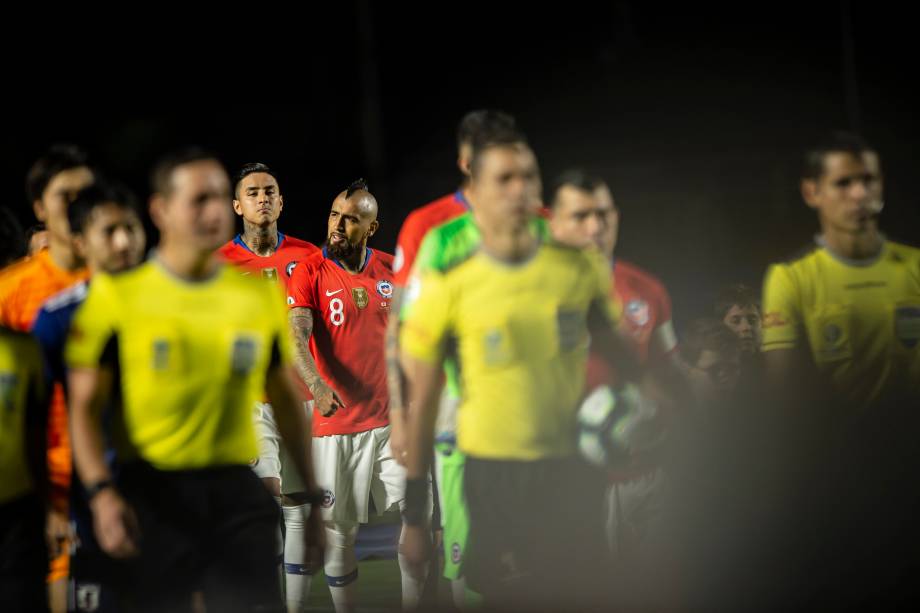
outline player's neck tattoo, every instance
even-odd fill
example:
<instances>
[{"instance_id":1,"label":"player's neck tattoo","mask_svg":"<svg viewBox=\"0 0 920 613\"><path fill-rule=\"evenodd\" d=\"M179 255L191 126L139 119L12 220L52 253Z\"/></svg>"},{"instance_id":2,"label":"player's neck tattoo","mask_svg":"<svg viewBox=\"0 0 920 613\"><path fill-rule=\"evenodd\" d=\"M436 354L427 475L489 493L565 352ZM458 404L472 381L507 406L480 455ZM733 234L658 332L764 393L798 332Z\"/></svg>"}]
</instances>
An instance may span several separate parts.
<instances>
[{"instance_id":1,"label":"player's neck tattoo","mask_svg":"<svg viewBox=\"0 0 920 613\"><path fill-rule=\"evenodd\" d=\"M267 227L256 226L244 220L244 231L242 239L247 246L255 253L260 256L268 256L273 254L278 246L278 238L277 223L273 223Z\"/></svg>"}]
</instances>

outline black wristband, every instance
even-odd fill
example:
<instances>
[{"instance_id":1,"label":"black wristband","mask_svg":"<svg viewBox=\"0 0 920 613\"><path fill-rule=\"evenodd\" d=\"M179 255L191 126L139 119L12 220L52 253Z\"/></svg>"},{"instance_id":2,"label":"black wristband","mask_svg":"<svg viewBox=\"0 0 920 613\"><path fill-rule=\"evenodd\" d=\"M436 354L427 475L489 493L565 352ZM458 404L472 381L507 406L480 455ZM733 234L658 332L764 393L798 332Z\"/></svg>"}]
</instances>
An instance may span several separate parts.
<instances>
[{"instance_id":1,"label":"black wristband","mask_svg":"<svg viewBox=\"0 0 920 613\"><path fill-rule=\"evenodd\" d=\"M284 495L299 505L308 504L312 506L321 505L325 497L325 492L321 489L317 488L306 492L300 492L285 494Z\"/></svg>"},{"instance_id":2,"label":"black wristband","mask_svg":"<svg viewBox=\"0 0 920 613\"><path fill-rule=\"evenodd\" d=\"M86 500L90 501L103 490L110 487L114 487L114 482L109 478L97 481L84 487Z\"/></svg>"},{"instance_id":3,"label":"black wristband","mask_svg":"<svg viewBox=\"0 0 920 613\"><path fill-rule=\"evenodd\" d=\"M405 524L412 526L422 525L425 521L425 517L428 504L428 482L427 478L406 479L405 508L403 512L403 519Z\"/></svg>"}]
</instances>

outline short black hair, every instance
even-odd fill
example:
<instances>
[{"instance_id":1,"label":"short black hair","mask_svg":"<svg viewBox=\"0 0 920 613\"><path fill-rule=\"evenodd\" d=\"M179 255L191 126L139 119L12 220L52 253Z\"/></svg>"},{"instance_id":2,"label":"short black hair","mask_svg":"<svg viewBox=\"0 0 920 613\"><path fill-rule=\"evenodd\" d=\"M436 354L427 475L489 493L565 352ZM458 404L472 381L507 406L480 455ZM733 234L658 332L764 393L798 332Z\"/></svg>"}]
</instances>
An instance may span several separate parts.
<instances>
[{"instance_id":1,"label":"short black hair","mask_svg":"<svg viewBox=\"0 0 920 613\"><path fill-rule=\"evenodd\" d=\"M593 192L596 189L607 185L606 181L599 176L590 173L580 168L572 168L564 171L554 179L552 191L551 207L553 208L557 205L559 192L565 186L570 186L589 193Z\"/></svg>"},{"instance_id":2,"label":"short black hair","mask_svg":"<svg viewBox=\"0 0 920 613\"><path fill-rule=\"evenodd\" d=\"M457 132L457 145L458 149L465 144L471 144L478 134L485 132L516 129L516 122L514 117L502 111L490 109L480 109L471 111L464 115L458 125Z\"/></svg>"},{"instance_id":3,"label":"short black hair","mask_svg":"<svg viewBox=\"0 0 920 613\"><path fill-rule=\"evenodd\" d=\"M704 350L718 352L735 350L740 351L741 345L736 335L720 321L710 318L701 318L691 322L681 344L681 356L690 366L694 366Z\"/></svg>"},{"instance_id":4,"label":"short black hair","mask_svg":"<svg viewBox=\"0 0 920 613\"><path fill-rule=\"evenodd\" d=\"M8 207L0 206L0 269L11 263L25 256L27 252L27 240L18 219Z\"/></svg>"},{"instance_id":5,"label":"short black hair","mask_svg":"<svg viewBox=\"0 0 920 613\"><path fill-rule=\"evenodd\" d=\"M167 195L172 191L172 175L175 169L181 166L199 161L212 160L223 166L218 157L208 150L198 147L189 147L162 156L155 165L150 177L151 189L153 193Z\"/></svg>"},{"instance_id":6,"label":"short black hair","mask_svg":"<svg viewBox=\"0 0 920 613\"><path fill-rule=\"evenodd\" d=\"M753 306L760 311L761 307L759 294L749 286L739 283L723 286L718 292L714 304L714 316L721 320L733 306L737 305L741 307Z\"/></svg>"},{"instance_id":7,"label":"short black hair","mask_svg":"<svg viewBox=\"0 0 920 613\"><path fill-rule=\"evenodd\" d=\"M238 190L240 184L244 178L251 174L258 173L264 173L273 177L280 186L280 182L277 176L266 164L257 162L245 164L239 171L234 178L234 195L238 200Z\"/></svg>"},{"instance_id":8,"label":"short black hair","mask_svg":"<svg viewBox=\"0 0 920 613\"><path fill-rule=\"evenodd\" d=\"M804 153L801 174L801 179L818 180L825 171L824 162L827 155L833 153L848 153L856 157L861 157L864 152L876 151L862 137L854 133L843 131L836 131L830 133Z\"/></svg>"},{"instance_id":9,"label":"short black hair","mask_svg":"<svg viewBox=\"0 0 920 613\"><path fill-rule=\"evenodd\" d=\"M524 133L513 125L504 125L500 126L493 126L486 130L482 130L475 134L470 142L472 149L470 164L470 173L474 175L484 151L497 147L510 147L520 145L528 145L527 139Z\"/></svg>"},{"instance_id":10,"label":"short black hair","mask_svg":"<svg viewBox=\"0 0 920 613\"><path fill-rule=\"evenodd\" d=\"M354 181L347 187L345 191L345 195L346 199L350 198L355 192L360 191L370 191L366 180L362 178L358 178L358 179Z\"/></svg>"},{"instance_id":11,"label":"short black hair","mask_svg":"<svg viewBox=\"0 0 920 613\"><path fill-rule=\"evenodd\" d=\"M68 206L67 213L71 234L83 234L90 221L93 212L97 207L108 204L114 204L122 208L131 210L140 217L140 211L137 200L133 194L125 187L115 182L100 180L78 192L74 200Z\"/></svg>"},{"instance_id":12,"label":"short black hair","mask_svg":"<svg viewBox=\"0 0 920 613\"><path fill-rule=\"evenodd\" d=\"M89 167L89 158L84 150L72 144L55 144L50 147L47 152L34 162L27 174L26 183L26 194L30 203L41 200L46 188L56 175L64 171L85 166Z\"/></svg>"}]
</instances>

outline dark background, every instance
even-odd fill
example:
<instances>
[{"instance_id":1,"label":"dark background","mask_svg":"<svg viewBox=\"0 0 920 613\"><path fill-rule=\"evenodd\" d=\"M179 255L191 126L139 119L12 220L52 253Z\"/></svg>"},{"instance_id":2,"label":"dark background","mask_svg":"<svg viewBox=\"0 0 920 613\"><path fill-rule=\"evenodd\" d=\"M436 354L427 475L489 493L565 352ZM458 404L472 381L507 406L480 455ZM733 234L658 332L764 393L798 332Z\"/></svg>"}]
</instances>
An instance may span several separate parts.
<instances>
[{"instance_id":1,"label":"dark background","mask_svg":"<svg viewBox=\"0 0 920 613\"><path fill-rule=\"evenodd\" d=\"M607 177L623 216L618 254L658 274L672 293L678 325L705 312L717 286L738 280L759 287L766 264L790 254L810 241L818 223L797 194L800 150L831 129L857 129L882 152L887 201L881 224L891 238L913 242L920 226L916 194L918 120L916 33L910 14L868 3L676 8L637 2L558 3L542 8L533 3L410 4L353 0L321 11L306 5L289 17L257 6L231 10L229 27L206 33L177 17L148 39L129 30L87 46L73 36L54 57L59 64L37 63L27 87L8 77L2 155L5 204L15 208L26 226L34 222L21 185L30 163L52 142L69 141L86 146L102 166L146 197L148 170L159 155L180 145L199 144L215 150L232 170L247 161L265 161L279 173L286 205L280 224L284 232L318 242L324 239L326 211L336 193L358 176L366 177L381 204L381 229L371 245L391 252L406 213L456 187L454 132L459 117L472 108L498 107L516 115L541 160L545 185L566 166L582 165Z\"/></svg>"}]
</instances>

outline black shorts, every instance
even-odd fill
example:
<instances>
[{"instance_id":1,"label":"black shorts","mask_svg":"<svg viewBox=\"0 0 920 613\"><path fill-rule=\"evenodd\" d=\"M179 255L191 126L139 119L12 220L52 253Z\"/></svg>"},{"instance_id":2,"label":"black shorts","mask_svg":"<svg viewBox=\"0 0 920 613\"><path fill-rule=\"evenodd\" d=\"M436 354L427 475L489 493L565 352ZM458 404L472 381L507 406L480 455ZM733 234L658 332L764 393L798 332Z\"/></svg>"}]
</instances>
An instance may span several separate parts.
<instances>
[{"instance_id":1,"label":"black shorts","mask_svg":"<svg viewBox=\"0 0 920 613\"><path fill-rule=\"evenodd\" d=\"M469 587L482 594L487 609L571 610L581 607L598 608L607 602L604 581L609 575L609 556L605 545L604 514L605 474L574 458L513 461L485 460L467 457L464 489L470 516L469 542L465 560Z\"/></svg>"},{"instance_id":2,"label":"black shorts","mask_svg":"<svg viewBox=\"0 0 920 613\"><path fill-rule=\"evenodd\" d=\"M45 513L40 501L34 496L29 495L0 505L0 610L5 613L43 611L48 609L46 579L49 566L44 527Z\"/></svg>"},{"instance_id":3,"label":"black shorts","mask_svg":"<svg viewBox=\"0 0 920 613\"><path fill-rule=\"evenodd\" d=\"M248 466L236 466L183 471L159 471L145 464L137 463L123 466L118 480L120 490L137 514L140 530L140 556L124 562L125 580L119 588L119 603L129 611L189 611L191 592L203 590L207 610L216 611L283 611L283 604L277 574L276 532L280 514L277 504Z\"/></svg>"}]
</instances>

